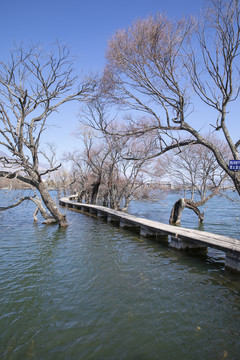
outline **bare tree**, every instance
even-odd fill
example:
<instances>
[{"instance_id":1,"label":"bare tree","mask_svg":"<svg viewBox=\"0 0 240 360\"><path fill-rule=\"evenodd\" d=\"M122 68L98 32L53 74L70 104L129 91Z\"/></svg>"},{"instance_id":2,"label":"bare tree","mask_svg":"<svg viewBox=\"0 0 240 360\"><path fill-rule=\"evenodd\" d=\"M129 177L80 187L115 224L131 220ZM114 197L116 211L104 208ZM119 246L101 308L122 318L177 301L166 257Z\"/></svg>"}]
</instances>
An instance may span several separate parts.
<instances>
[{"instance_id":1,"label":"bare tree","mask_svg":"<svg viewBox=\"0 0 240 360\"><path fill-rule=\"evenodd\" d=\"M228 127L227 120L230 115L230 104L238 98L240 90L239 81L239 70L240 27L239 18L240 11L238 0L209 0L209 5L199 22L184 19L177 21L171 21L165 16L159 14L155 17L150 16L136 22L126 30L119 30L110 41L107 51L107 61L101 89L111 101L126 108L139 111L148 116L137 119L130 116L124 128L115 131L115 134L139 137L152 133L152 152L150 156L158 156L172 149L192 144L201 144L211 151L219 165L232 180L236 189L240 195L240 173L229 169L228 160L223 155L217 144L204 137L200 124L193 125L192 119L194 114L192 101L198 97L203 103L215 111L215 115L209 112L208 124L212 131L220 131L229 149L232 159L240 159L239 151L240 139L235 143ZM109 123L101 119L99 126L104 132L114 132ZM181 141L180 135L181 132L190 136Z\"/></svg>"},{"instance_id":2,"label":"bare tree","mask_svg":"<svg viewBox=\"0 0 240 360\"><path fill-rule=\"evenodd\" d=\"M50 115L58 111L63 104L76 100L79 101L85 101L93 89L96 83L91 79L85 79L81 85L77 86L77 77L73 75L73 69L72 60L66 47L56 44L56 49L52 52L45 52L40 46L36 46L26 49L22 47L16 48L11 54L9 63L0 62L0 145L10 154L10 158L2 157L0 159L5 169L0 172L0 176L8 178L16 178L30 185L39 191L44 204L51 215L52 221L57 223L61 226L67 226L66 218L61 213L48 192L44 177L57 169L59 165L53 165L43 171L39 165L39 152L42 134L47 128Z\"/></svg>"},{"instance_id":3,"label":"bare tree","mask_svg":"<svg viewBox=\"0 0 240 360\"><path fill-rule=\"evenodd\" d=\"M76 180L74 176L74 172L70 173L63 167L61 163L58 162L57 155L57 148L55 144L53 143L46 143L44 149L42 149L38 152L42 155L44 160L46 160L50 169L56 169L53 173L51 172L48 173L46 178L46 182L48 186L48 188L57 190L58 196L60 198L63 191L63 195L66 196L68 188L70 190L71 186L75 183Z\"/></svg>"},{"instance_id":4,"label":"bare tree","mask_svg":"<svg viewBox=\"0 0 240 360\"><path fill-rule=\"evenodd\" d=\"M128 134L128 130L124 121L120 121L111 116L111 105L105 97L98 96L88 102L82 114L80 123L95 130L91 133L95 135L90 141L97 140L99 149L104 152L105 156L101 169L103 179L102 184L105 184L105 190L103 191L104 186L99 187L103 193L104 205L118 210L122 206L126 210L133 195L137 195L137 190L144 185L144 183L154 176L156 178L155 170L151 168L152 162L151 156L154 145L154 137L149 133L138 136L119 136L119 134L124 128L124 134ZM163 174L162 170L158 175L158 180ZM102 134L96 132L100 127ZM107 129L103 128L107 123Z\"/></svg>"},{"instance_id":5,"label":"bare tree","mask_svg":"<svg viewBox=\"0 0 240 360\"><path fill-rule=\"evenodd\" d=\"M205 209L202 211L198 208L204 206L213 197L220 194L224 184L228 178L225 172L221 168L215 159L214 154L205 147L201 145L192 145L184 148L183 147L181 152L174 150L166 154L162 160L161 164L166 170L166 172L178 187L184 189L184 197L179 199L174 205L172 209L169 222L172 224L180 224L182 212L186 208L193 210L199 218L199 222L203 222ZM219 147L224 157L228 158L227 146L219 139L216 136L210 140ZM209 139L209 135L206 135L206 139Z\"/></svg>"},{"instance_id":6,"label":"bare tree","mask_svg":"<svg viewBox=\"0 0 240 360\"><path fill-rule=\"evenodd\" d=\"M147 150L141 144L137 144L136 140L125 138L119 138L111 135L103 134L101 136L90 128L86 126L87 120L84 118L85 127L80 129L77 135L83 140L84 147L83 151L74 152L73 154L67 154L65 158L72 161L79 170L76 178L82 179L79 190L79 201L85 196L85 201L95 204L97 201L102 202L104 206L108 206L114 209L120 209L122 205L126 209L135 190L143 185L143 177L147 172L150 160L147 160L147 156L141 156L144 158L139 160L123 158L133 151L142 152ZM97 118L100 114L99 112L100 108L95 108L95 102L91 104L88 110L89 119ZM86 194L90 198L86 200ZM82 170L87 168L87 172Z\"/></svg>"},{"instance_id":7,"label":"bare tree","mask_svg":"<svg viewBox=\"0 0 240 360\"><path fill-rule=\"evenodd\" d=\"M76 133L76 135L81 141L84 147L82 151L74 151L73 153L69 153L65 154L64 159L67 161L71 161L74 166L72 171L75 171L76 184L78 188L79 195L78 200L82 202L83 196L89 198L88 201L92 204L96 204L97 199L100 187L102 183L105 170L105 163L110 151L108 145L97 137L90 128L87 129L85 128Z\"/></svg>"},{"instance_id":8,"label":"bare tree","mask_svg":"<svg viewBox=\"0 0 240 360\"><path fill-rule=\"evenodd\" d=\"M89 202L90 197L91 183L91 170L89 166L82 158L82 153L79 151L74 151L73 153L69 152L64 154L63 158L65 162L71 163L72 166L69 172L73 180L74 178L73 186L74 184L74 191L72 192L76 192L78 196L78 201L83 203L83 199L88 200L85 202Z\"/></svg>"}]
</instances>

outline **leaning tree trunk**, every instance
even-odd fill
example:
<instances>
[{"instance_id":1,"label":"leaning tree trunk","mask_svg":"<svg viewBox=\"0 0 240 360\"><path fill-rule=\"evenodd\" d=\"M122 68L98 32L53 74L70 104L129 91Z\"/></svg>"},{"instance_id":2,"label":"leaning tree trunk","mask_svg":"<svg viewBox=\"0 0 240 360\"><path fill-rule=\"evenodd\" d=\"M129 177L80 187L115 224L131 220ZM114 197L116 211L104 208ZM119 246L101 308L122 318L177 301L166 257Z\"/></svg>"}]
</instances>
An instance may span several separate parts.
<instances>
[{"instance_id":1,"label":"leaning tree trunk","mask_svg":"<svg viewBox=\"0 0 240 360\"><path fill-rule=\"evenodd\" d=\"M36 197L32 197L31 199L36 205L37 206L35 210L33 215L34 221L37 221L37 216L38 212L40 212L42 217L46 220L45 221L44 223L48 223L55 222L54 218L46 211L43 205L41 200L40 199Z\"/></svg>"},{"instance_id":2,"label":"leaning tree trunk","mask_svg":"<svg viewBox=\"0 0 240 360\"><path fill-rule=\"evenodd\" d=\"M240 172L238 173L233 174L235 175L233 179L234 184L237 191L240 196Z\"/></svg>"},{"instance_id":3,"label":"leaning tree trunk","mask_svg":"<svg viewBox=\"0 0 240 360\"><path fill-rule=\"evenodd\" d=\"M46 220L45 224L46 223L54 223L52 222L58 223L60 227L67 227L68 225L66 218L66 216L62 214L61 213L56 205L54 201L50 195L45 184L41 181L38 185L37 189L39 190L40 194L45 205L51 214L53 218L53 220Z\"/></svg>"},{"instance_id":4,"label":"leaning tree trunk","mask_svg":"<svg viewBox=\"0 0 240 360\"><path fill-rule=\"evenodd\" d=\"M181 216L183 211L185 207L184 199L182 198L175 202L175 203L171 211L169 222L171 224L180 225L181 221Z\"/></svg>"},{"instance_id":5,"label":"leaning tree trunk","mask_svg":"<svg viewBox=\"0 0 240 360\"><path fill-rule=\"evenodd\" d=\"M182 213L185 207L190 209L194 211L198 217L201 224L204 219L204 214L203 212L202 214L196 205L193 200L181 198L175 203L172 209L169 221L170 224L179 225L180 226Z\"/></svg>"}]
</instances>

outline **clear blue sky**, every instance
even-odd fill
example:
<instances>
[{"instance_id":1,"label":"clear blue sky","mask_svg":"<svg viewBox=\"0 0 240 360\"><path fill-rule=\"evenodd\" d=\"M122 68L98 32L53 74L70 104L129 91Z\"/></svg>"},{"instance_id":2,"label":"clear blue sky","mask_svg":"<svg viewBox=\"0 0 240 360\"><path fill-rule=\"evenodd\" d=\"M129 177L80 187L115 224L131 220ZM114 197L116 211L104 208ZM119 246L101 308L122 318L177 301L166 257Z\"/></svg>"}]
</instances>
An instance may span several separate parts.
<instances>
[{"instance_id":1,"label":"clear blue sky","mask_svg":"<svg viewBox=\"0 0 240 360\"><path fill-rule=\"evenodd\" d=\"M74 54L79 55L83 71L101 71L104 64L104 52L106 47L107 41L117 29L125 27L129 25L139 17L144 17L150 14L154 14L158 12L166 12L169 17L179 17L182 15L195 14L197 15L205 0L169 0L165 1L161 0L123 0L119 1L109 0L44 0L39 1L29 0L13 0L11 1L1 0L1 20L0 24L1 32L1 51L6 52L12 47L13 41L35 42L39 41L45 43L53 42L57 39L69 46Z\"/></svg>"},{"instance_id":2,"label":"clear blue sky","mask_svg":"<svg viewBox=\"0 0 240 360\"><path fill-rule=\"evenodd\" d=\"M27 44L33 42L40 42L48 45L56 41L56 39L70 47L71 52L79 58L79 67L85 75L91 72L101 72L105 63L104 54L107 44L108 39L112 36L117 29L126 27L139 17L144 17L150 14L154 14L158 12L165 12L170 17L178 18L182 16L191 14L198 15L200 10L205 5L205 0L127 0L116 1L112 0L47 0L36 1L32 0L9 0L11 1L1 0L1 20L0 24L1 44L1 57L6 57L7 53L13 46L14 41L18 43L22 41ZM59 154L65 150L71 150L77 147L79 142L70 135L78 127L77 113L79 109L75 106L70 108L66 107L62 113L58 114L58 126L54 130L50 130L46 138L47 141L54 140L57 146Z\"/></svg>"}]
</instances>

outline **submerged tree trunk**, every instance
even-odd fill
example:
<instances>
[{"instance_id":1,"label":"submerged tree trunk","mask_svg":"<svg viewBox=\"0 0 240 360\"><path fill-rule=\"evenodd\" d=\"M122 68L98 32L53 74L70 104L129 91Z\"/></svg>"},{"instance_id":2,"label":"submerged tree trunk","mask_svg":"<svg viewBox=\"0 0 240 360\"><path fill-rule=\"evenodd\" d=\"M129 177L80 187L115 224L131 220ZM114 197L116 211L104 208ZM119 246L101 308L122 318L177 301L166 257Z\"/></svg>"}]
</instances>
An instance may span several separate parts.
<instances>
[{"instance_id":1,"label":"submerged tree trunk","mask_svg":"<svg viewBox=\"0 0 240 360\"><path fill-rule=\"evenodd\" d=\"M130 196L125 196L124 208L123 206L122 211L125 211L126 212L128 208L130 201Z\"/></svg>"},{"instance_id":2,"label":"submerged tree trunk","mask_svg":"<svg viewBox=\"0 0 240 360\"><path fill-rule=\"evenodd\" d=\"M170 224L174 224L179 225L181 222L181 216L185 206L184 202L184 198L182 198L177 201L177 203L176 201L171 211L169 222Z\"/></svg>"},{"instance_id":3,"label":"submerged tree trunk","mask_svg":"<svg viewBox=\"0 0 240 360\"><path fill-rule=\"evenodd\" d=\"M56 223L56 219L47 212L43 205L41 200L35 195L36 196L24 196L18 199L19 200L15 203L8 206L2 207L0 207L0 211L3 211L19 206L22 202L27 201L31 201L35 203L36 207L35 212L34 210L33 217L34 221L37 221L37 215L40 210L41 215L45 220L44 224L45 223L49 224L50 223Z\"/></svg>"},{"instance_id":4,"label":"submerged tree trunk","mask_svg":"<svg viewBox=\"0 0 240 360\"><path fill-rule=\"evenodd\" d=\"M61 213L56 205L54 201L51 197L47 189L45 184L42 182L41 181L38 185L38 189L42 198L43 201L46 207L50 212L53 218L52 220L51 218L46 220L45 223L56 223L61 227L67 227L68 225L66 218L66 216L62 214Z\"/></svg>"},{"instance_id":5,"label":"submerged tree trunk","mask_svg":"<svg viewBox=\"0 0 240 360\"><path fill-rule=\"evenodd\" d=\"M182 213L185 207L190 209L193 210L198 217L199 218L199 222L202 223L204 219L204 213L201 213L197 206L195 202L189 199L181 198L175 203L172 209L169 221L170 224L180 225Z\"/></svg>"},{"instance_id":6,"label":"submerged tree trunk","mask_svg":"<svg viewBox=\"0 0 240 360\"><path fill-rule=\"evenodd\" d=\"M40 210L41 215L45 220L44 224L45 223L48 223L53 222L51 223L56 223L55 219L46 211L40 199L36 197L32 198L31 199L37 206L35 210L33 215L34 221L37 221L37 215Z\"/></svg>"}]
</instances>

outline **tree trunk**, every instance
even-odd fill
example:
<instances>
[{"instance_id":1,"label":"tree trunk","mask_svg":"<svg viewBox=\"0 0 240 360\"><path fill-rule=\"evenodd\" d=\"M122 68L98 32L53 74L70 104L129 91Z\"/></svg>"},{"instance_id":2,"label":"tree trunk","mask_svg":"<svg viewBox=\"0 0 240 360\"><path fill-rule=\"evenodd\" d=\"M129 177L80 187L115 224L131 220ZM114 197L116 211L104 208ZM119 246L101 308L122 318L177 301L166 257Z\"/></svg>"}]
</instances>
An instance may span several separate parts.
<instances>
[{"instance_id":1,"label":"tree trunk","mask_svg":"<svg viewBox=\"0 0 240 360\"><path fill-rule=\"evenodd\" d=\"M38 206L37 206L34 212L33 217L34 221L37 222L37 215L39 210Z\"/></svg>"},{"instance_id":2,"label":"tree trunk","mask_svg":"<svg viewBox=\"0 0 240 360\"><path fill-rule=\"evenodd\" d=\"M109 191L108 190L104 193L103 198L103 206L107 207L108 205L108 199Z\"/></svg>"},{"instance_id":3,"label":"tree trunk","mask_svg":"<svg viewBox=\"0 0 240 360\"><path fill-rule=\"evenodd\" d=\"M90 203L90 195L89 190L86 190L85 195L85 203L88 204Z\"/></svg>"},{"instance_id":4,"label":"tree trunk","mask_svg":"<svg viewBox=\"0 0 240 360\"><path fill-rule=\"evenodd\" d=\"M188 199L184 199L185 201L185 207L189 208L189 209L193 210L198 217L199 219L199 223L202 223L204 219L204 213L205 212L201 213L196 204L194 201Z\"/></svg>"},{"instance_id":5,"label":"tree trunk","mask_svg":"<svg viewBox=\"0 0 240 360\"><path fill-rule=\"evenodd\" d=\"M92 189L91 200L91 204L96 204L98 193L99 188L101 183L101 179L99 182L99 180L97 181L96 182L92 184Z\"/></svg>"},{"instance_id":6,"label":"tree trunk","mask_svg":"<svg viewBox=\"0 0 240 360\"><path fill-rule=\"evenodd\" d=\"M130 197L126 197L125 195L125 201L124 206L122 210L123 211L125 211L126 212L128 208L130 201Z\"/></svg>"},{"instance_id":7,"label":"tree trunk","mask_svg":"<svg viewBox=\"0 0 240 360\"><path fill-rule=\"evenodd\" d=\"M235 177L233 179L234 184L237 191L240 196L240 172L239 174L235 174Z\"/></svg>"},{"instance_id":8,"label":"tree trunk","mask_svg":"<svg viewBox=\"0 0 240 360\"><path fill-rule=\"evenodd\" d=\"M112 189L109 191L109 207L112 209L114 209L115 205L113 194Z\"/></svg>"},{"instance_id":9,"label":"tree trunk","mask_svg":"<svg viewBox=\"0 0 240 360\"><path fill-rule=\"evenodd\" d=\"M81 190L78 195L77 201L81 203L82 203L83 199L84 194L85 196L86 190Z\"/></svg>"},{"instance_id":10,"label":"tree trunk","mask_svg":"<svg viewBox=\"0 0 240 360\"><path fill-rule=\"evenodd\" d=\"M185 207L184 198L180 198L177 202L176 201L171 211L169 222L171 224L180 225L181 221L181 216L183 211Z\"/></svg>"},{"instance_id":11,"label":"tree trunk","mask_svg":"<svg viewBox=\"0 0 240 360\"><path fill-rule=\"evenodd\" d=\"M43 201L46 207L49 211L53 217L55 221L55 223L58 223L60 227L67 227L68 225L66 218L66 216L62 214L61 213L53 200L50 195L47 189L45 184L42 182L40 182L38 186L38 189L41 195ZM48 219L45 222L46 224L54 222L50 219Z\"/></svg>"},{"instance_id":12,"label":"tree trunk","mask_svg":"<svg viewBox=\"0 0 240 360\"><path fill-rule=\"evenodd\" d=\"M44 224L45 223L52 223L56 222L54 218L46 211L43 205L41 200L39 198L35 197L30 199L37 205L36 210L35 210L33 215L34 221L37 221L37 215L40 210L41 215L45 220Z\"/></svg>"},{"instance_id":13,"label":"tree trunk","mask_svg":"<svg viewBox=\"0 0 240 360\"><path fill-rule=\"evenodd\" d=\"M198 217L199 219L199 223L202 223L204 219L204 213L201 213L197 206L196 205L193 200L181 198L175 203L172 209L169 221L170 224L180 225L182 213L185 207L190 209L193 210Z\"/></svg>"}]
</instances>

